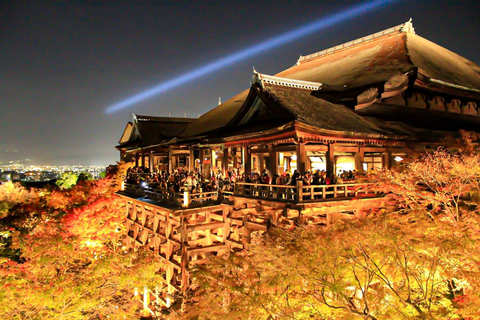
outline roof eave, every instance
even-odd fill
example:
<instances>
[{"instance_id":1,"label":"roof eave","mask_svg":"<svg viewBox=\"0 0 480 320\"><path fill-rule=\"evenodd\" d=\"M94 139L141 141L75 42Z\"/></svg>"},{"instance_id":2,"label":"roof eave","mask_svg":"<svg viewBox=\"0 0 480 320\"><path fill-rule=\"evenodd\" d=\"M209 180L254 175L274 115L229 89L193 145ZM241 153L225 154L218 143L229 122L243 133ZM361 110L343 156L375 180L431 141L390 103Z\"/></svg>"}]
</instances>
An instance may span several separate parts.
<instances>
[{"instance_id":1,"label":"roof eave","mask_svg":"<svg viewBox=\"0 0 480 320\"><path fill-rule=\"evenodd\" d=\"M417 78L414 83L414 87L425 89L433 91L440 93L445 93L458 96L458 97L475 99L476 100L480 100L480 89L455 84L438 79L432 78L428 76L423 74L419 70Z\"/></svg>"}]
</instances>

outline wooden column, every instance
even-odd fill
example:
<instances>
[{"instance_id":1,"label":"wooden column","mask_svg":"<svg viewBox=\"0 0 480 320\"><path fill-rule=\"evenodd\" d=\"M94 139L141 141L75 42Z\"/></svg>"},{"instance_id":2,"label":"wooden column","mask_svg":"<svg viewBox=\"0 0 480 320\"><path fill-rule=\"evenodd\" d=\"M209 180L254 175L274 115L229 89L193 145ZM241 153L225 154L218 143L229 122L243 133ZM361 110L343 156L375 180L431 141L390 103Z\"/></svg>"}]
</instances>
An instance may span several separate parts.
<instances>
[{"instance_id":1,"label":"wooden column","mask_svg":"<svg viewBox=\"0 0 480 320\"><path fill-rule=\"evenodd\" d=\"M200 172L202 177L206 177L204 175L204 148L200 148L199 151L200 167Z\"/></svg>"},{"instance_id":2,"label":"wooden column","mask_svg":"<svg viewBox=\"0 0 480 320\"><path fill-rule=\"evenodd\" d=\"M362 159L361 154L360 152L356 152L355 155L355 168L356 172L362 171L363 170L362 163Z\"/></svg>"},{"instance_id":3,"label":"wooden column","mask_svg":"<svg viewBox=\"0 0 480 320\"><path fill-rule=\"evenodd\" d=\"M216 174L217 168L216 151L212 149L211 150L211 170L212 170L214 174Z\"/></svg>"},{"instance_id":4,"label":"wooden column","mask_svg":"<svg viewBox=\"0 0 480 320\"><path fill-rule=\"evenodd\" d=\"M326 155L326 169L327 177L333 177L335 168L334 148L334 145L329 143L328 148Z\"/></svg>"},{"instance_id":5,"label":"wooden column","mask_svg":"<svg viewBox=\"0 0 480 320\"><path fill-rule=\"evenodd\" d=\"M223 150L222 167L222 171L223 177L226 177L228 170L228 166L229 152L229 148L224 148Z\"/></svg>"},{"instance_id":6,"label":"wooden column","mask_svg":"<svg viewBox=\"0 0 480 320\"><path fill-rule=\"evenodd\" d=\"M203 157L209 159L209 165L206 165L204 169L203 168L204 173L204 177L208 179L212 177L211 176L210 174L212 169L213 163L212 151L211 147L206 147L208 148L205 148L203 153ZM208 167L208 171L207 169Z\"/></svg>"},{"instance_id":7,"label":"wooden column","mask_svg":"<svg viewBox=\"0 0 480 320\"><path fill-rule=\"evenodd\" d=\"M257 154L258 156L258 169L259 173L263 173L262 172L264 168L264 157L263 153L259 153Z\"/></svg>"},{"instance_id":8,"label":"wooden column","mask_svg":"<svg viewBox=\"0 0 480 320\"><path fill-rule=\"evenodd\" d=\"M135 153L135 166L138 167L139 165L139 153Z\"/></svg>"},{"instance_id":9,"label":"wooden column","mask_svg":"<svg viewBox=\"0 0 480 320\"><path fill-rule=\"evenodd\" d=\"M236 169L238 168L237 154L237 150L236 148L232 148L233 154L233 168Z\"/></svg>"},{"instance_id":10,"label":"wooden column","mask_svg":"<svg viewBox=\"0 0 480 320\"><path fill-rule=\"evenodd\" d=\"M154 160L153 151L150 151L149 156L149 170L150 172L154 172Z\"/></svg>"},{"instance_id":11,"label":"wooden column","mask_svg":"<svg viewBox=\"0 0 480 320\"><path fill-rule=\"evenodd\" d=\"M269 153L269 158L268 169L270 172L272 176L273 179L276 173L277 175L278 165L278 158L277 153L273 145L269 145L268 147Z\"/></svg>"},{"instance_id":12,"label":"wooden column","mask_svg":"<svg viewBox=\"0 0 480 320\"><path fill-rule=\"evenodd\" d=\"M387 150L383 155L383 168L390 169L392 166L392 152Z\"/></svg>"},{"instance_id":13,"label":"wooden column","mask_svg":"<svg viewBox=\"0 0 480 320\"><path fill-rule=\"evenodd\" d=\"M244 148L244 156L245 156L244 160L245 174L247 176L251 175L252 170L251 151L251 147L248 147L248 146Z\"/></svg>"},{"instance_id":14,"label":"wooden column","mask_svg":"<svg viewBox=\"0 0 480 320\"><path fill-rule=\"evenodd\" d=\"M171 173L172 173L173 168L172 163L172 152L171 147L168 147L168 172Z\"/></svg>"},{"instance_id":15,"label":"wooden column","mask_svg":"<svg viewBox=\"0 0 480 320\"><path fill-rule=\"evenodd\" d=\"M145 163L146 165L145 158L145 152L142 152L141 155L142 161L141 159L141 164L144 169L145 167Z\"/></svg>"},{"instance_id":16,"label":"wooden column","mask_svg":"<svg viewBox=\"0 0 480 320\"><path fill-rule=\"evenodd\" d=\"M194 167L195 162L194 155L194 147L192 146L190 146L189 155L189 171L192 172L193 172L195 168Z\"/></svg>"},{"instance_id":17,"label":"wooden column","mask_svg":"<svg viewBox=\"0 0 480 320\"><path fill-rule=\"evenodd\" d=\"M364 150L363 147L359 147L359 152L355 154L356 167L356 171L363 171L364 154ZM358 158L358 168L357 165L357 156Z\"/></svg>"},{"instance_id":18,"label":"wooden column","mask_svg":"<svg viewBox=\"0 0 480 320\"><path fill-rule=\"evenodd\" d=\"M300 143L296 145L297 165L297 169L300 174L301 174L305 173L306 169L306 152L305 145L304 143Z\"/></svg>"}]
</instances>

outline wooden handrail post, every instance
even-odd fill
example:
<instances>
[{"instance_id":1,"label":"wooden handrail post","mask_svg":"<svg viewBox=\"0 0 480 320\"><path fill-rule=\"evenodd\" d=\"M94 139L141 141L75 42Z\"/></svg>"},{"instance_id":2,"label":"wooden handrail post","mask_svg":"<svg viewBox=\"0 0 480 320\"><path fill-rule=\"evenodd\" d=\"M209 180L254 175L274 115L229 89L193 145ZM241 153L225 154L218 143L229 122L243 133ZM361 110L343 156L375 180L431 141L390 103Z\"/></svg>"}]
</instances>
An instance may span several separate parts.
<instances>
[{"instance_id":1,"label":"wooden handrail post","mask_svg":"<svg viewBox=\"0 0 480 320\"><path fill-rule=\"evenodd\" d=\"M184 188L184 192L183 207L189 207L191 201L191 197L189 188L187 184L185 184Z\"/></svg>"},{"instance_id":2,"label":"wooden handrail post","mask_svg":"<svg viewBox=\"0 0 480 320\"><path fill-rule=\"evenodd\" d=\"M303 201L303 181L301 180L297 180L296 183L298 197L298 201Z\"/></svg>"}]
</instances>

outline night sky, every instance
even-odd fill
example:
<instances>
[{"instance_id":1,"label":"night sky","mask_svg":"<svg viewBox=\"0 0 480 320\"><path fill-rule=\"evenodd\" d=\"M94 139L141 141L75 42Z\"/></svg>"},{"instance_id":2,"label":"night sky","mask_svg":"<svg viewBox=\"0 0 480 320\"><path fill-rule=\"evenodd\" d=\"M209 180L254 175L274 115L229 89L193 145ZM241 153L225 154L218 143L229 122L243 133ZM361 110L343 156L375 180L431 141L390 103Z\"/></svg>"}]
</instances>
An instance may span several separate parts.
<instances>
[{"instance_id":1,"label":"night sky","mask_svg":"<svg viewBox=\"0 0 480 320\"><path fill-rule=\"evenodd\" d=\"M251 57L147 100L111 114L104 112L108 107L137 93L201 66L290 30L348 8L362 1L193 1L73 1L0 1L0 161L31 159L36 164L79 164L108 165L118 160L118 152L115 148L131 113L162 116L197 117L217 105L219 96L224 101L248 87L252 76L252 66L261 73L274 74L295 64L298 56L312 53L403 23L411 17L417 34L480 64L480 1L397 1L365 14Z\"/></svg>"}]
</instances>

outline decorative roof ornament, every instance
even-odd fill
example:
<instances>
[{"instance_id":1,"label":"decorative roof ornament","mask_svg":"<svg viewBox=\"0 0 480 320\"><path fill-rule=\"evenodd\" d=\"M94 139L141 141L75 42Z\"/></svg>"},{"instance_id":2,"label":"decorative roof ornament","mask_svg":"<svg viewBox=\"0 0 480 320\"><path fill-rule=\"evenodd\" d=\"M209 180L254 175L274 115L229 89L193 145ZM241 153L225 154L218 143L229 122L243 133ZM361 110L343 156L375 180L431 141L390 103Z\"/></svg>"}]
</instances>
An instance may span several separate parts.
<instances>
[{"instance_id":1,"label":"decorative roof ornament","mask_svg":"<svg viewBox=\"0 0 480 320\"><path fill-rule=\"evenodd\" d=\"M395 33L403 32L407 32L415 34L411 17L410 20L404 23L388 29L351 41L312 54L304 56L300 56L296 64L297 65L312 59L331 54L338 51L344 50L357 45L374 40L383 36Z\"/></svg>"},{"instance_id":2,"label":"decorative roof ornament","mask_svg":"<svg viewBox=\"0 0 480 320\"><path fill-rule=\"evenodd\" d=\"M415 34L415 30L413 26L412 19L411 17L407 22L403 24L403 26L401 30L402 32L406 32Z\"/></svg>"},{"instance_id":3,"label":"decorative roof ornament","mask_svg":"<svg viewBox=\"0 0 480 320\"><path fill-rule=\"evenodd\" d=\"M314 91L320 90L323 86L323 84L318 82L314 82L299 80L277 77L263 74L259 73L254 69L253 79L252 80L252 84L258 83L264 88L264 84L281 86L305 90Z\"/></svg>"},{"instance_id":4,"label":"decorative roof ornament","mask_svg":"<svg viewBox=\"0 0 480 320\"><path fill-rule=\"evenodd\" d=\"M222 104L221 99L221 97L219 97L218 101L218 105L221 105Z\"/></svg>"}]
</instances>

